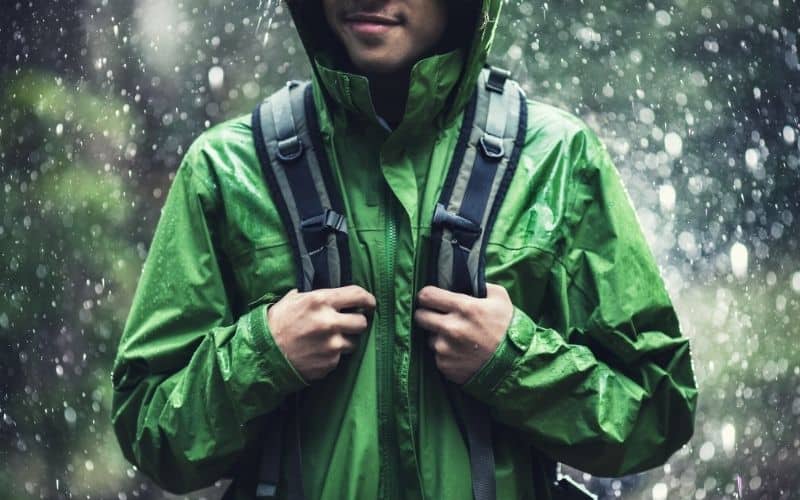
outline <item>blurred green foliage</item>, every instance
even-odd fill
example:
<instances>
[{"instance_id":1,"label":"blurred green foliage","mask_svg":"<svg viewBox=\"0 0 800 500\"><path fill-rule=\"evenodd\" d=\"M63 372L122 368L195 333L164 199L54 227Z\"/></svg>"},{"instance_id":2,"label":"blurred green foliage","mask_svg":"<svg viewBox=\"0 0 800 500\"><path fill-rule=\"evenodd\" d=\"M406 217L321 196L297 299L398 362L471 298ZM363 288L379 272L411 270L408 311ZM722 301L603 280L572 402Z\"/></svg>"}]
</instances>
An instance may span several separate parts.
<instances>
[{"instance_id":1,"label":"blurred green foliage","mask_svg":"<svg viewBox=\"0 0 800 500\"><path fill-rule=\"evenodd\" d=\"M122 459L110 427L110 365L161 205L182 154L198 133L222 120L246 112L289 78L308 78L309 69L284 7L276 2L206 0L188 3L64 0L60 2L8 4L11 21L0 26L0 34L11 41L0 48L0 416L0 489L6 498L159 498L166 495ZM800 440L800 354L796 345L800 304L800 263L797 238L800 100L797 42L800 11L797 1L741 2L731 0L634 2L509 1L499 26L493 61L512 69L530 96L579 113L605 140L625 180L678 309L685 332L692 337L701 398L695 438L664 467L645 474L614 480L583 477L608 498L792 498L800 488ZM733 272L731 247L736 242L745 248L745 271Z\"/></svg>"}]
</instances>

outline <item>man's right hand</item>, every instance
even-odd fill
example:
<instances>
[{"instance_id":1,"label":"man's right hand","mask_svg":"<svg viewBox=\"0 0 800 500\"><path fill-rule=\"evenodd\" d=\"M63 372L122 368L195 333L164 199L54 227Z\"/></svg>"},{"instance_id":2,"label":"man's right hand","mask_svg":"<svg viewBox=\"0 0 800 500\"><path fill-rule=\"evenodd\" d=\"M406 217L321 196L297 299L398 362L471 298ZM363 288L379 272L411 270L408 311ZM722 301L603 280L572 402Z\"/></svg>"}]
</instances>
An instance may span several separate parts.
<instances>
[{"instance_id":1,"label":"man's right hand","mask_svg":"<svg viewBox=\"0 0 800 500\"><path fill-rule=\"evenodd\" d=\"M268 308L267 314L268 324L275 342L295 368L306 381L318 380L325 377L338 366L342 354L355 351L356 336L363 334L368 326L367 314L371 315L376 305L376 298L363 288L355 285L345 287L315 290L308 292L299 293L297 289L292 290L279 301Z\"/></svg>"}]
</instances>

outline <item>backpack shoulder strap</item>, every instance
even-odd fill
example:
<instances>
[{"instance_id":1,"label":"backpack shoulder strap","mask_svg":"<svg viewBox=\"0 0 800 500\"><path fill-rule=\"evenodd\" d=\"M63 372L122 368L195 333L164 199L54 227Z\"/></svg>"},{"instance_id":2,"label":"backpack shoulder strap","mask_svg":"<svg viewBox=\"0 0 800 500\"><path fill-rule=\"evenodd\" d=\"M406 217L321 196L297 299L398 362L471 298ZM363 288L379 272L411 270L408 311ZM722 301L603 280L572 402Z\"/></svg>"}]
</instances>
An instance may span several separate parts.
<instances>
[{"instance_id":1,"label":"backpack shoulder strap","mask_svg":"<svg viewBox=\"0 0 800 500\"><path fill-rule=\"evenodd\" d=\"M340 192L334 183L328 157L323 145L310 82L296 82L292 81L256 108L252 116L252 131L258 158L273 201L279 212L293 250L297 271L297 288L301 293L321 288L335 288L351 283L350 257L347 236L347 223ZM299 413L299 394L292 394L281 407L267 415L264 441L255 494L256 498L274 498L280 494L291 500L303 500L305 496L302 481L302 447L297 419L290 415ZM289 438L290 457L286 474L288 482L285 494L279 491L282 443Z\"/></svg>"},{"instance_id":2,"label":"backpack shoulder strap","mask_svg":"<svg viewBox=\"0 0 800 500\"><path fill-rule=\"evenodd\" d=\"M322 143L310 82L298 82L292 81L256 108L252 116L253 136L265 179L281 217L294 251L297 268L297 286L299 291L304 292L319 288L333 288L349 284L351 279L349 251L347 241L347 223L340 193L333 181L330 165Z\"/></svg>"},{"instance_id":3,"label":"backpack shoulder strap","mask_svg":"<svg viewBox=\"0 0 800 500\"><path fill-rule=\"evenodd\" d=\"M527 127L527 103L523 92L506 71L490 67L480 73L475 94L467 108L455 153L434 216L431 235L432 249L429 282L442 288L479 297L486 297L485 266L485 248L496 217L518 163ZM487 407L451 386L448 394L454 405L461 408L461 425L466 435L470 458L471 477L474 500L496 500L495 465L491 433L492 423Z\"/></svg>"},{"instance_id":4,"label":"backpack shoulder strap","mask_svg":"<svg viewBox=\"0 0 800 500\"><path fill-rule=\"evenodd\" d=\"M494 222L518 163L527 127L527 105L525 96L518 84L511 79L508 71L490 67L483 70L479 77L476 91L466 111L458 143L440 199L436 207L432 228L433 249L430 282L442 288L479 297L486 297L485 270L485 250Z\"/></svg>"}]
</instances>

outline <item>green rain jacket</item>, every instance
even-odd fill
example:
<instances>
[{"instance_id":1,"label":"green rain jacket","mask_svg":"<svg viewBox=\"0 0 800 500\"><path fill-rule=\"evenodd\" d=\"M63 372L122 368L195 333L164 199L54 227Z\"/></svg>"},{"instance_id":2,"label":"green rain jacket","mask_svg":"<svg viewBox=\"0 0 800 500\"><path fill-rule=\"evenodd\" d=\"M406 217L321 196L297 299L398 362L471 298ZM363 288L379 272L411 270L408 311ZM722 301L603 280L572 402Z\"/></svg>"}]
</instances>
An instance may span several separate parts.
<instances>
[{"instance_id":1,"label":"green rain jacket","mask_svg":"<svg viewBox=\"0 0 800 500\"><path fill-rule=\"evenodd\" d=\"M308 384L291 366L270 335L265 309L295 286L294 260L287 236L261 173L247 115L207 130L186 153L166 200L123 333L113 371L113 424L125 457L169 491L184 492L211 485L221 477L239 476L236 499L253 496L266 415L291 393L302 389L303 482L308 499L381 498L460 500L472 498L468 450L440 373L426 354L425 333L413 324L414 296L425 283L431 219L456 143L463 112L490 47L501 0L485 0L471 46L423 59L414 66L405 118L391 134L378 124L365 77L346 72L321 33L319 16L294 10L295 21L314 68L314 94L325 146L346 205L354 282L376 295L378 306L358 349L324 380ZM486 255L486 280L506 287L515 306L512 323L493 356L461 389L489 406L493 424L498 499L549 498L541 455L602 477L624 475L660 465L692 436L697 394L689 348L625 190L604 146L587 126L567 112L529 100L529 126L521 159L490 238Z\"/></svg>"}]
</instances>

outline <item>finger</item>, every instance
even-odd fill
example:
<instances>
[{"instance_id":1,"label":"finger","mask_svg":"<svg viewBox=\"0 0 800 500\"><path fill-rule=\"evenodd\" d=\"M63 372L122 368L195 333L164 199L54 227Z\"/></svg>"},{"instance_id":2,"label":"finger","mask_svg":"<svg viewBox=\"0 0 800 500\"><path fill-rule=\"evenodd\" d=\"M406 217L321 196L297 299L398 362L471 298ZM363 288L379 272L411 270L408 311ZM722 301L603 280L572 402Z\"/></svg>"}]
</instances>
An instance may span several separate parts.
<instances>
[{"instance_id":1,"label":"finger","mask_svg":"<svg viewBox=\"0 0 800 500\"><path fill-rule=\"evenodd\" d=\"M353 285L343 287L319 290L324 296L329 304L337 310L360 308L371 310L376 307L376 299L372 294L360 286Z\"/></svg>"},{"instance_id":2,"label":"finger","mask_svg":"<svg viewBox=\"0 0 800 500\"><path fill-rule=\"evenodd\" d=\"M496 284L488 283L486 284L487 298L501 297L499 298L509 297L508 291L503 286Z\"/></svg>"},{"instance_id":3,"label":"finger","mask_svg":"<svg viewBox=\"0 0 800 500\"><path fill-rule=\"evenodd\" d=\"M465 294L457 293L433 286L425 286L417 295L418 304L424 308L436 310L444 313L461 311L471 307L471 302L475 299Z\"/></svg>"},{"instance_id":4,"label":"finger","mask_svg":"<svg viewBox=\"0 0 800 500\"><path fill-rule=\"evenodd\" d=\"M427 341L429 348L439 355L447 355L450 353L451 349L449 344L443 336L435 334L431 334L428 338Z\"/></svg>"},{"instance_id":5,"label":"finger","mask_svg":"<svg viewBox=\"0 0 800 500\"><path fill-rule=\"evenodd\" d=\"M369 323L367 318L364 314L356 313L345 313L335 312L333 318L334 329L348 335L356 335L364 333L368 329Z\"/></svg>"},{"instance_id":6,"label":"finger","mask_svg":"<svg viewBox=\"0 0 800 500\"><path fill-rule=\"evenodd\" d=\"M447 336L449 335L448 322L452 319L450 315L431 310L430 309L418 308L414 314L414 320L419 326L433 333Z\"/></svg>"},{"instance_id":7,"label":"finger","mask_svg":"<svg viewBox=\"0 0 800 500\"><path fill-rule=\"evenodd\" d=\"M337 334L332 336L330 341L330 345L333 350L340 353L352 353L356 347L356 343L353 339L346 336L342 334Z\"/></svg>"}]
</instances>

